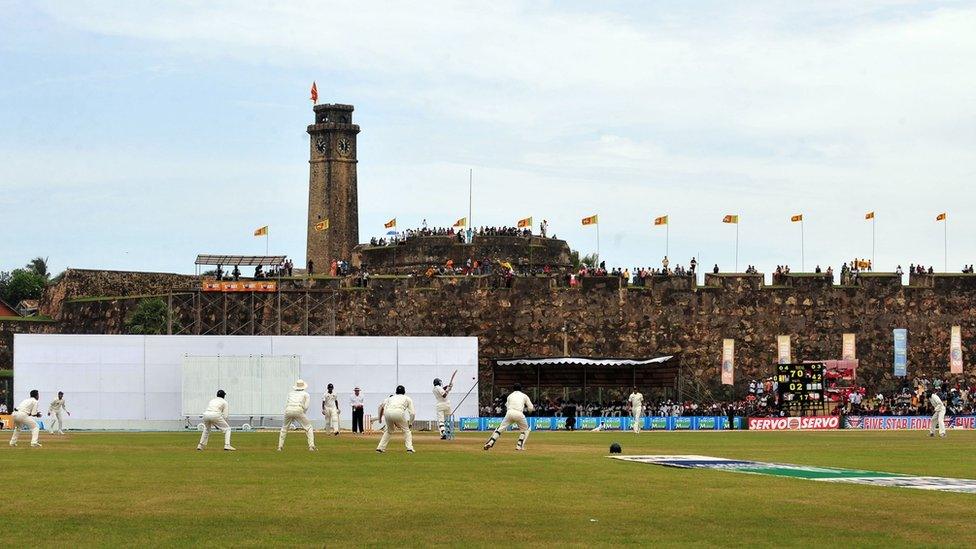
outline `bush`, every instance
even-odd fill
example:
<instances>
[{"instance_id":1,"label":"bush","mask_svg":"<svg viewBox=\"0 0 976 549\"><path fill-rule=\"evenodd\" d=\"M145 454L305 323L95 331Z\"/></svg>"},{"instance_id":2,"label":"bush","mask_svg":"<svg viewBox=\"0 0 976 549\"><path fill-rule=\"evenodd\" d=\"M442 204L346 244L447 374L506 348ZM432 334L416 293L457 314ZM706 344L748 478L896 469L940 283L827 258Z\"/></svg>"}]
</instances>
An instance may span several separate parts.
<instances>
[{"instance_id":1,"label":"bush","mask_svg":"<svg viewBox=\"0 0 976 549\"><path fill-rule=\"evenodd\" d=\"M162 299L156 298L142 300L136 307L130 316L125 322L126 332L130 334L143 335L158 335L167 334L167 305Z\"/></svg>"},{"instance_id":2,"label":"bush","mask_svg":"<svg viewBox=\"0 0 976 549\"><path fill-rule=\"evenodd\" d=\"M14 306L21 301L25 299L40 299L43 293L46 283L46 278L34 272L23 269L16 269L5 277L0 277L0 297L6 302Z\"/></svg>"}]
</instances>

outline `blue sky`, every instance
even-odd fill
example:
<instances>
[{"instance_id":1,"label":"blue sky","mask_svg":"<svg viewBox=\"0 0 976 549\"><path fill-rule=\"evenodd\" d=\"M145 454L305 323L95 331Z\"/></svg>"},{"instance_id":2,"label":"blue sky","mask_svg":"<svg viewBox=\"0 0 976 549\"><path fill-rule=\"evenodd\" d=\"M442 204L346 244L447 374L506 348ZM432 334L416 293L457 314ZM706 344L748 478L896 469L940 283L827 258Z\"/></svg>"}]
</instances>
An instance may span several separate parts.
<instances>
[{"instance_id":1,"label":"blue sky","mask_svg":"<svg viewBox=\"0 0 976 549\"><path fill-rule=\"evenodd\" d=\"M0 243L0 269L16 267L35 255L49 256L53 270L74 267L192 272L196 253L264 253L264 241L250 236L256 226L271 225L271 250L304 261L310 82L317 80L322 102L354 103L359 134L360 235L382 235L382 222L396 215L401 225L448 224L467 213L467 173L475 170L475 224L512 224L520 217L548 218L555 233L585 253L596 247L594 230L579 226L580 217L599 213L602 257L612 266L657 265L664 252L664 229L651 227L652 217L669 214L672 264L693 256L731 271L735 228L719 222L726 212L741 215L739 261L769 272L779 263L800 269L799 228L788 217L804 213L806 270L871 254L871 231L863 213L877 211L877 263L881 269L912 262L943 264L943 228L935 214L949 211L950 271L976 261L976 195L971 188L976 169L976 4L969 2L837 2L805 3L647 2L336 3L310 2L0 2L0 205L7 231Z\"/></svg>"}]
</instances>

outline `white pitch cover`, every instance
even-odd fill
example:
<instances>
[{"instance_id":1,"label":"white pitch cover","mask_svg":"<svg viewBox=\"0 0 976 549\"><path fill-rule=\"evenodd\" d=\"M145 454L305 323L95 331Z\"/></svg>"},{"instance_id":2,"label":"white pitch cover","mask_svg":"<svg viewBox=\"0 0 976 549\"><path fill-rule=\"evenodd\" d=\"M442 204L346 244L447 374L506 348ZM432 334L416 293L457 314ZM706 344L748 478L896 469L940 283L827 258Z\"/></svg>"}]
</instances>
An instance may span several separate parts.
<instances>
[{"instance_id":1,"label":"white pitch cover","mask_svg":"<svg viewBox=\"0 0 976 549\"><path fill-rule=\"evenodd\" d=\"M478 345L475 337L192 336L76 335L16 334L14 340L14 399L34 388L40 390L42 409L58 391L64 391L72 414L68 420L68 428L153 429L175 429L183 426L183 360L187 357L299 357L301 377L308 383L312 399L310 419L321 425L321 396L329 382L334 384L339 400L342 424L348 425L352 417L348 400L354 386L361 386L367 414L375 415L379 404L394 391L397 384L403 384L415 402L418 420L434 420L432 380L435 376L446 380L458 369L452 401L456 406L463 395L477 383ZM230 384L226 389L232 415L258 404L245 402L249 393ZM476 386L455 414L459 416L478 416ZM287 394L269 395L263 404L280 416Z\"/></svg>"}]
</instances>

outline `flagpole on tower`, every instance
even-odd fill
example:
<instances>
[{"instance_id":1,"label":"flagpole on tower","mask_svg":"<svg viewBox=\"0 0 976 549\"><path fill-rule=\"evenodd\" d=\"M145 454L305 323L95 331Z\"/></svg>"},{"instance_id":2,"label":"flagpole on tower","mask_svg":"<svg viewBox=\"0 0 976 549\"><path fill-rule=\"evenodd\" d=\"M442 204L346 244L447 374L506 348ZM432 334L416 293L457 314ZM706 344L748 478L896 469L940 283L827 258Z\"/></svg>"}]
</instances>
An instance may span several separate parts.
<instances>
[{"instance_id":1,"label":"flagpole on tower","mask_svg":"<svg viewBox=\"0 0 976 549\"><path fill-rule=\"evenodd\" d=\"M804 231L804 222L801 216L800 222L801 230L801 272L805 272L805 254Z\"/></svg>"}]
</instances>

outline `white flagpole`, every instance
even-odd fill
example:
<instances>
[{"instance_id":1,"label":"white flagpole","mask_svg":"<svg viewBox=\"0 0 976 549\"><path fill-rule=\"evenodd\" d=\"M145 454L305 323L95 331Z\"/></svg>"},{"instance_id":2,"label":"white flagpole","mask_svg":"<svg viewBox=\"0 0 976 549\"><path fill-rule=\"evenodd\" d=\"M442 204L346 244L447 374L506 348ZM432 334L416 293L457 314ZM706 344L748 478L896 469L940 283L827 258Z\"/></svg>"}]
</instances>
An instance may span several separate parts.
<instances>
[{"instance_id":1,"label":"white flagpole","mask_svg":"<svg viewBox=\"0 0 976 549\"><path fill-rule=\"evenodd\" d=\"M804 236L804 222L802 217L800 221L801 227L801 272L805 272L805 259Z\"/></svg>"},{"instance_id":2,"label":"white flagpole","mask_svg":"<svg viewBox=\"0 0 976 549\"><path fill-rule=\"evenodd\" d=\"M944 222L944 271L948 273L948 218L947 213Z\"/></svg>"},{"instance_id":3,"label":"white flagpole","mask_svg":"<svg viewBox=\"0 0 976 549\"><path fill-rule=\"evenodd\" d=\"M738 267L738 258L739 236L739 221L737 218L735 223L736 229L735 252L735 267L734 265L735 271L733 272L737 273L739 272Z\"/></svg>"},{"instance_id":4,"label":"white flagpole","mask_svg":"<svg viewBox=\"0 0 976 549\"><path fill-rule=\"evenodd\" d=\"M473 242L473 221L472 217L473 191L473 169L469 169L469 215L467 221L468 242Z\"/></svg>"}]
</instances>

